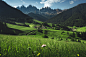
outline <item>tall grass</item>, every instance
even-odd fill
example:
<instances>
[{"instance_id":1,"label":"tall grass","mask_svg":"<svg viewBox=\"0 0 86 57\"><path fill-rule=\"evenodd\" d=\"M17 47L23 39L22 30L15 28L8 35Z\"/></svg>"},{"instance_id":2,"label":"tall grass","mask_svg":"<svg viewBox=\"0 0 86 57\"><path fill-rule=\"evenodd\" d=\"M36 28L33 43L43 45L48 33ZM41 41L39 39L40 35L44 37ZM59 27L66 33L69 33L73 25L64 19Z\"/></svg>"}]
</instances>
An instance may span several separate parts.
<instances>
[{"instance_id":1,"label":"tall grass","mask_svg":"<svg viewBox=\"0 0 86 57\"><path fill-rule=\"evenodd\" d=\"M6 35L0 35L1 37L0 36L1 44L1 57L80 57L78 56L82 57L86 57L86 43L71 42L61 41L59 41L55 39L56 40L41 38L42 37L38 38L37 39L37 35L36 37L32 36L12 36L8 35L10 36ZM40 47L44 44L46 44L46 47Z\"/></svg>"}]
</instances>

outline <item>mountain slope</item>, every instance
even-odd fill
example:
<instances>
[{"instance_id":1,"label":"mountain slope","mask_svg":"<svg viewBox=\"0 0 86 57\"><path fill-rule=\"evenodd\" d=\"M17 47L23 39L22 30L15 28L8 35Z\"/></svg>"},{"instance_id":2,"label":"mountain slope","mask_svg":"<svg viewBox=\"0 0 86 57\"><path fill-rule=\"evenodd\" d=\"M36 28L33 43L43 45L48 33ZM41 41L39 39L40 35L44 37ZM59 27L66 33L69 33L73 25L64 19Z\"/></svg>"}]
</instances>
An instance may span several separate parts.
<instances>
[{"instance_id":1,"label":"mountain slope","mask_svg":"<svg viewBox=\"0 0 86 57\"><path fill-rule=\"evenodd\" d=\"M23 33L24 32L16 29L8 28L6 24L6 23L0 21L0 34L5 34L18 35L19 33Z\"/></svg>"},{"instance_id":2,"label":"mountain slope","mask_svg":"<svg viewBox=\"0 0 86 57\"><path fill-rule=\"evenodd\" d=\"M47 19L47 18L39 14L30 13L28 14L27 15L37 20L42 21L46 21Z\"/></svg>"},{"instance_id":3,"label":"mountain slope","mask_svg":"<svg viewBox=\"0 0 86 57\"><path fill-rule=\"evenodd\" d=\"M80 4L72 8L68 9L68 10L63 12L59 14L54 17L52 17L52 18L47 20L46 22L52 23L65 25L68 26L75 26L73 25L78 26L85 26L86 24L86 3L82 3L84 4Z\"/></svg>"},{"instance_id":4,"label":"mountain slope","mask_svg":"<svg viewBox=\"0 0 86 57\"><path fill-rule=\"evenodd\" d=\"M19 22L20 21L22 21L20 20L25 21L25 18L28 18L28 20L31 19L32 19L32 18L24 14L19 10L15 8L14 8L7 4L3 1L0 0L0 20L5 19L2 21L12 18L16 19L15 20L16 22L17 20L16 21L17 18Z\"/></svg>"}]
</instances>

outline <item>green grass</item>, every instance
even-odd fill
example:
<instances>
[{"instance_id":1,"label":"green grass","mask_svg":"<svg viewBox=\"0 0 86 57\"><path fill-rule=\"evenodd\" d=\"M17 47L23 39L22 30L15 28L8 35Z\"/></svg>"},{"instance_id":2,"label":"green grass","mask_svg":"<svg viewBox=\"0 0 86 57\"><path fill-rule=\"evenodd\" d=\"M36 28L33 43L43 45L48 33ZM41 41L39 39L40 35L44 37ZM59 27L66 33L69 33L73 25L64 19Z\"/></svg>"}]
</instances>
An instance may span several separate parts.
<instances>
[{"instance_id":1,"label":"green grass","mask_svg":"<svg viewBox=\"0 0 86 57\"><path fill-rule=\"evenodd\" d=\"M31 23L30 27L20 26L7 23L7 26L10 28L12 28L24 31L29 30L37 30L31 26L33 26Z\"/></svg>"},{"instance_id":2,"label":"green grass","mask_svg":"<svg viewBox=\"0 0 86 57\"><path fill-rule=\"evenodd\" d=\"M6 57L30 57L28 56L35 57L33 56L37 57L37 55L39 52L40 54L38 57L77 57L77 55L78 53L80 57L86 57L86 43L73 42L59 41L56 39L49 39L43 38L40 36L36 36L38 35L34 36L33 35L27 36L19 36L5 35L0 35L1 45L1 56ZM41 48L42 44L46 44L46 47L42 47Z\"/></svg>"},{"instance_id":3,"label":"green grass","mask_svg":"<svg viewBox=\"0 0 86 57\"><path fill-rule=\"evenodd\" d=\"M76 30L76 31L81 32L86 32L86 25L85 27L81 27Z\"/></svg>"},{"instance_id":4,"label":"green grass","mask_svg":"<svg viewBox=\"0 0 86 57\"><path fill-rule=\"evenodd\" d=\"M66 38L70 36L68 34L67 36L67 31L64 30L60 30L48 29L41 29L44 30L48 30L48 34L45 34L50 38L42 38L42 34L39 34L41 32L37 32L38 34L36 35L26 35L28 36L24 35L20 36L12 35L6 35L0 34L0 38L1 46L0 44L1 49L1 53L0 56L3 57L80 57L78 56L82 57L86 57L86 40L81 40L81 44L80 42L74 42L70 40L72 39L68 39L67 41L69 42L67 42L66 43ZM12 28L20 30L26 32L24 33L29 33L27 32L35 30L37 29L33 28L35 25L37 26L38 24L36 25L37 24L27 23L24 24L31 26L29 27L14 25L7 23L7 26L10 28ZM46 47L40 47L44 44L46 44ZM69 33L70 34L74 33L72 31L68 31ZM35 20L37 22L42 23L41 21ZM47 23L51 26L53 24L49 23ZM61 34L63 31L66 33ZM15 23L18 24L23 24L21 23ZM54 37L54 39L50 39L53 37ZM59 40L62 38L64 40ZM76 29L79 30L79 29L81 28ZM36 55L39 54L39 56ZM78 53L79 55L79 56L77 55ZM85 43L82 43L83 42Z\"/></svg>"},{"instance_id":5,"label":"green grass","mask_svg":"<svg viewBox=\"0 0 86 57\"><path fill-rule=\"evenodd\" d=\"M34 19L34 21L42 24L44 22Z\"/></svg>"}]
</instances>

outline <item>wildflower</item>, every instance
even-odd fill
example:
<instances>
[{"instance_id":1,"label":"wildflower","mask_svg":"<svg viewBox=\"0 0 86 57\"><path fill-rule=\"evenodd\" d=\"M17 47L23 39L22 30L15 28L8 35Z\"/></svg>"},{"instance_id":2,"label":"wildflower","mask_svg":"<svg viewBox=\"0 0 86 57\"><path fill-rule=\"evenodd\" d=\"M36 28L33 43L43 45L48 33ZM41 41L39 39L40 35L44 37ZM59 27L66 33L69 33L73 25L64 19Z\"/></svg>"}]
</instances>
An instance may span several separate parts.
<instances>
[{"instance_id":1,"label":"wildflower","mask_svg":"<svg viewBox=\"0 0 86 57\"><path fill-rule=\"evenodd\" d=\"M45 47L47 45L44 44L40 47Z\"/></svg>"},{"instance_id":2,"label":"wildflower","mask_svg":"<svg viewBox=\"0 0 86 57\"><path fill-rule=\"evenodd\" d=\"M76 55L79 56L79 54Z\"/></svg>"},{"instance_id":3,"label":"wildflower","mask_svg":"<svg viewBox=\"0 0 86 57\"><path fill-rule=\"evenodd\" d=\"M39 56L41 54L39 53L36 55Z\"/></svg>"},{"instance_id":4,"label":"wildflower","mask_svg":"<svg viewBox=\"0 0 86 57\"><path fill-rule=\"evenodd\" d=\"M0 55L1 57L1 53Z\"/></svg>"}]
</instances>

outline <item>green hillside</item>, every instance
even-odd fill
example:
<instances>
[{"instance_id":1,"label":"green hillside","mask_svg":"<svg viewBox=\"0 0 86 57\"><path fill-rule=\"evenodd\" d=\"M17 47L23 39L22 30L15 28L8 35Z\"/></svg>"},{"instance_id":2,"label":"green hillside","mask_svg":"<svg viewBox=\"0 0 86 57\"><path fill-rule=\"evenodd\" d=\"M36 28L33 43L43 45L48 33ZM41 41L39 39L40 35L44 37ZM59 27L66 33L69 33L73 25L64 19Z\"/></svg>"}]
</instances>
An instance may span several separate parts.
<instances>
[{"instance_id":1,"label":"green hillside","mask_svg":"<svg viewBox=\"0 0 86 57\"><path fill-rule=\"evenodd\" d=\"M52 23L46 23L50 26L51 26L51 27L48 27L47 26L46 24L46 26L49 29L42 29L38 30L38 29L33 27L37 26L41 26L40 24L44 25L45 23L34 19L34 22L36 22L39 24L30 23L24 22L26 23L21 23L15 22L16 25L12 24L6 23L7 27L23 31L23 33L20 32L18 35L6 35L0 34L0 38L1 46L2 50L1 48L1 52L0 56L3 57L8 57L10 56L14 57L12 56L21 57L31 57L29 56L34 57L34 56L45 57L53 57L51 56L56 57L56 56L60 57L63 57L64 54L64 57L74 57L81 56L86 57L86 55L84 54L86 51L86 40L83 40L84 38L83 39L79 37L75 36L77 35L76 32L70 31L72 30L68 31L61 29L55 30L57 29L52 28L52 26ZM40 47L44 44L47 46L44 47ZM29 27L22 26L23 25L29 25ZM65 28L60 26L62 25L59 25L60 28ZM77 31L79 28L80 27L77 27ZM20 24L21 24L21 26L17 25ZM58 24L54 24L55 26ZM46 37L47 36L49 37Z\"/></svg>"},{"instance_id":2,"label":"green hillside","mask_svg":"<svg viewBox=\"0 0 86 57\"><path fill-rule=\"evenodd\" d=\"M59 14L54 17L52 17L52 18L47 20L46 22L50 23L59 24L67 26L78 26L76 27L81 26L86 26L86 13L85 15L86 11L86 3L81 3L83 4L80 4L72 8L68 9L68 10L63 12Z\"/></svg>"}]
</instances>

